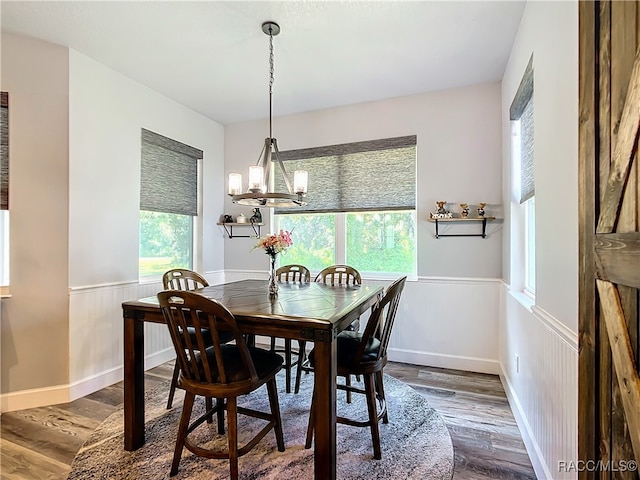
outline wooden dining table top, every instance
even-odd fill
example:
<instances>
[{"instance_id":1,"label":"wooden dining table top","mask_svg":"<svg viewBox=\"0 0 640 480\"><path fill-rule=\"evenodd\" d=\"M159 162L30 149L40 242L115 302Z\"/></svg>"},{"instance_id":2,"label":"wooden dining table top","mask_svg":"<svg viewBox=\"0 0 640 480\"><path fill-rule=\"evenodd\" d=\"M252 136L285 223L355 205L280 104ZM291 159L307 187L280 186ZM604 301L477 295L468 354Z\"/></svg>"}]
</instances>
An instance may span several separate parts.
<instances>
[{"instance_id":1,"label":"wooden dining table top","mask_svg":"<svg viewBox=\"0 0 640 480\"><path fill-rule=\"evenodd\" d=\"M354 312L361 303L380 293L382 288L374 285L348 286L334 286L318 283L280 282L278 295L269 295L266 280L241 280L239 281L204 287L194 291L209 298L217 300L230 310L245 333L257 333L267 335L279 335L283 337L314 340L313 332L343 330L359 315ZM154 296L126 302L122 305L140 311L147 310L151 312L159 310L158 299ZM145 318L146 321L154 321L154 318ZM164 321L159 317L158 322Z\"/></svg>"}]
</instances>

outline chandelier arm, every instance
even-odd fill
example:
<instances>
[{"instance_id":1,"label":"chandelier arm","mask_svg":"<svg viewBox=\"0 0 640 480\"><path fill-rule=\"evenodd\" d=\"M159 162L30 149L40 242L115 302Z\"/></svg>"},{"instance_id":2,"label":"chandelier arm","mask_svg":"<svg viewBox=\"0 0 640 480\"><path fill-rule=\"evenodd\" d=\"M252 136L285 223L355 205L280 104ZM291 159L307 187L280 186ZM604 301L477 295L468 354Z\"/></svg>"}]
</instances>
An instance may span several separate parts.
<instances>
[{"instance_id":1,"label":"chandelier arm","mask_svg":"<svg viewBox=\"0 0 640 480\"><path fill-rule=\"evenodd\" d=\"M267 191L270 191L270 186L269 182L272 163L272 149L271 147L273 140L272 138L265 139L265 144L263 162L263 185L266 187Z\"/></svg>"},{"instance_id":2,"label":"chandelier arm","mask_svg":"<svg viewBox=\"0 0 640 480\"><path fill-rule=\"evenodd\" d=\"M284 179L289 194L294 194L293 189L284 164L280 158L279 153L280 153L278 148L276 139L272 139L272 143L275 151L275 157L279 166L280 166Z\"/></svg>"},{"instance_id":3,"label":"chandelier arm","mask_svg":"<svg viewBox=\"0 0 640 480\"><path fill-rule=\"evenodd\" d=\"M265 167L264 166L264 157L265 151L268 145L265 141L265 145L263 145L263 147L259 155L258 160L256 163L256 165Z\"/></svg>"}]
</instances>

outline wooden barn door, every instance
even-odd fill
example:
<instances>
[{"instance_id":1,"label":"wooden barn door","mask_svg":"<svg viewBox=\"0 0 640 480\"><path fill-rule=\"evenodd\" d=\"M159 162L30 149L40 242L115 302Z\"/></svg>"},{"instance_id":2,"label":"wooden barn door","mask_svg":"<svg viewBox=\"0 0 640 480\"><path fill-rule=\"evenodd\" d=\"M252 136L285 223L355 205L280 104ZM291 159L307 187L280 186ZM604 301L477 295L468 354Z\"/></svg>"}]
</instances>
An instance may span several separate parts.
<instances>
[{"instance_id":1,"label":"wooden barn door","mask_svg":"<svg viewBox=\"0 0 640 480\"><path fill-rule=\"evenodd\" d=\"M638 130L640 122L640 7L638 1L615 1L611 2L580 2L579 9L579 102L580 211L579 356L579 479L639 479L633 462L640 461L640 380L639 376L640 230L640 169L638 163Z\"/></svg>"}]
</instances>

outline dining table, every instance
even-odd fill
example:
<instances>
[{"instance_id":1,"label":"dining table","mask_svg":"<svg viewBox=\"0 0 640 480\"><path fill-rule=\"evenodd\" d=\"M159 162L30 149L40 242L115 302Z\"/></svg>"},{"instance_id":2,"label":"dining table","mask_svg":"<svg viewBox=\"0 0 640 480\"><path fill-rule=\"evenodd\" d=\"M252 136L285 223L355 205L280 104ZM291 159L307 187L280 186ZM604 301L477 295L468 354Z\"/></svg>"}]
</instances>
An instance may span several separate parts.
<instances>
[{"instance_id":1,"label":"dining table","mask_svg":"<svg viewBox=\"0 0 640 480\"><path fill-rule=\"evenodd\" d=\"M314 479L331 480L336 479L336 339L338 334L371 308L382 293L382 287L375 285L337 286L321 283L280 282L277 295L269 295L268 280L248 279L204 287L195 291L205 296L219 301L232 312L242 332L250 335L302 340L314 343L314 379L316 412L315 416ZM144 322L165 323L156 296L122 302L124 322L124 449L132 452L145 444L144 364Z\"/></svg>"}]
</instances>

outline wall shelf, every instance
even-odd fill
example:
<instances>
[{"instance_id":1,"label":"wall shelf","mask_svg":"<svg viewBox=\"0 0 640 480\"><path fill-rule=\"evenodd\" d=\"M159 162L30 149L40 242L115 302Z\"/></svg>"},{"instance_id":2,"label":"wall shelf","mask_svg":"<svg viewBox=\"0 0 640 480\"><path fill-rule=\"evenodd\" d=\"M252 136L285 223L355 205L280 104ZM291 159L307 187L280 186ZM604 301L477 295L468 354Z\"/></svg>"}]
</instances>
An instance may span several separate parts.
<instances>
[{"instance_id":1,"label":"wall shelf","mask_svg":"<svg viewBox=\"0 0 640 480\"><path fill-rule=\"evenodd\" d=\"M446 237L462 237L460 236L479 237L486 238L486 225L487 221L495 220L497 218L490 216L484 217L468 217L464 218L460 217L450 218L429 218L428 221L435 224L435 238ZM453 233L449 234L439 234L439 223L463 223L467 222L481 222L481 233L473 234L468 233L462 234L457 234Z\"/></svg>"},{"instance_id":2,"label":"wall shelf","mask_svg":"<svg viewBox=\"0 0 640 480\"><path fill-rule=\"evenodd\" d=\"M265 225L263 223L222 223L220 222L216 225L223 226L229 238L245 238L260 237L261 226ZM234 227L250 227L253 229L254 235L234 235L233 232Z\"/></svg>"}]
</instances>

